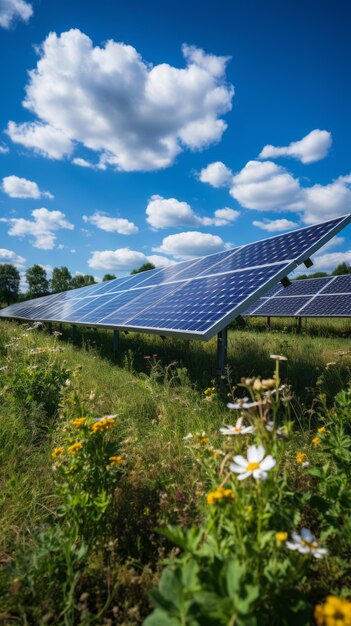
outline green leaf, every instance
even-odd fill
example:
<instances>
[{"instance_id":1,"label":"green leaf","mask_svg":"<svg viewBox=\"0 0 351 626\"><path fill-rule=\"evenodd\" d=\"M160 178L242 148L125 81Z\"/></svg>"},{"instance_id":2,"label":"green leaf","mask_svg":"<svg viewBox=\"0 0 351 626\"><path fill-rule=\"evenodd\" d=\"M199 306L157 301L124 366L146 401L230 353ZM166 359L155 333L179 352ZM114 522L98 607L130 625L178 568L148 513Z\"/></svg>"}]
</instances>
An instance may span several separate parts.
<instances>
[{"instance_id":1,"label":"green leaf","mask_svg":"<svg viewBox=\"0 0 351 626\"><path fill-rule=\"evenodd\" d=\"M167 613L157 608L151 615L149 615L143 623L143 626L178 626L182 623L178 618L174 617L170 617Z\"/></svg>"}]
</instances>

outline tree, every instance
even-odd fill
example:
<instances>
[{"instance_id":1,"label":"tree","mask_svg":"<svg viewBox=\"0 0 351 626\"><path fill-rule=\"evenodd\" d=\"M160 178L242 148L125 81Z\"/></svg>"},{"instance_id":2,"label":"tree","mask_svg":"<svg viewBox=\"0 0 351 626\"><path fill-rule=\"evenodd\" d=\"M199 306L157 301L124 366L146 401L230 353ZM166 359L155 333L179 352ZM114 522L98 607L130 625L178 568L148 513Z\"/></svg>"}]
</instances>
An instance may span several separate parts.
<instances>
[{"instance_id":1,"label":"tree","mask_svg":"<svg viewBox=\"0 0 351 626\"><path fill-rule=\"evenodd\" d=\"M142 272L149 271L147 270L155 269L155 265L149 262L146 262L137 269L133 269L131 272L131 274L136 274Z\"/></svg>"},{"instance_id":2,"label":"tree","mask_svg":"<svg viewBox=\"0 0 351 626\"><path fill-rule=\"evenodd\" d=\"M102 283L103 282L116 279L117 278L114 274L110 274L108 272L107 275L106 273L102 279Z\"/></svg>"},{"instance_id":3,"label":"tree","mask_svg":"<svg viewBox=\"0 0 351 626\"><path fill-rule=\"evenodd\" d=\"M72 278L71 284L71 288L75 289L78 288L87 286L95 284L94 276L90 275L86 274L86 275L81 274L77 274L76 276Z\"/></svg>"},{"instance_id":4,"label":"tree","mask_svg":"<svg viewBox=\"0 0 351 626\"><path fill-rule=\"evenodd\" d=\"M49 282L47 278L47 274L44 268L38 264L34 264L34 265L26 270L25 274L28 285L28 297L34 298L46 295L49 293Z\"/></svg>"},{"instance_id":5,"label":"tree","mask_svg":"<svg viewBox=\"0 0 351 626\"><path fill-rule=\"evenodd\" d=\"M68 290L72 288L72 277L67 267L64 266L60 268L54 268L53 271L51 281L51 291L54 293L60 292Z\"/></svg>"},{"instance_id":6,"label":"tree","mask_svg":"<svg viewBox=\"0 0 351 626\"><path fill-rule=\"evenodd\" d=\"M5 302L8 306L13 302L15 302L19 294L20 276L19 272L15 266L11 264L0 264L0 303Z\"/></svg>"},{"instance_id":7,"label":"tree","mask_svg":"<svg viewBox=\"0 0 351 626\"><path fill-rule=\"evenodd\" d=\"M347 274L351 274L351 267L348 263L344 262L343 262L340 264L333 270L332 275L335 276Z\"/></svg>"},{"instance_id":8,"label":"tree","mask_svg":"<svg viewBox=\"0 0 351 626\"><path fill-rule=\"evenodd\" d=\"M312 274L303 274L296 277L296 280L301 280L305 279L316 278L327 277L328 275L327 273L323 272L316 272Z\"/></svg>"}]
</instances>

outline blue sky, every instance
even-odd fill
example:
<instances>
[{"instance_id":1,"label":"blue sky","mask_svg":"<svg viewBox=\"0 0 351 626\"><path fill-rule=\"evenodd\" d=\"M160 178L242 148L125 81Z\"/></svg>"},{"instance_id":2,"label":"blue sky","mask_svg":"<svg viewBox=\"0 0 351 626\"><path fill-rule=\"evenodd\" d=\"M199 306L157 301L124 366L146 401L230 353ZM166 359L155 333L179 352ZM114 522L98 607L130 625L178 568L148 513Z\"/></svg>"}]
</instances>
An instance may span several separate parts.
<instances>
[{"instance_id":1,"label":"blue sky","mask_svg":"<svg viewBox=\"0 0 351 626\"><path fill-rule=\"evenodd\" d=\"M126 3L102 0L98 3L75 0L0 0L0 69L3 85L0 112L0 262L14 262L22 270L36 262L48 268L67 264L73 274L80 272L102 277L107 271L122 276L148 259L159 265L213 252L351 212L350 113L351 108L349 27L351 10L349 2L312 1L230 0L219 3L198 1L169 3L146 0ZM315 257L315 269L329 270L342 260L351 261L350 230L346 230Z\"/></svg>"}]
</instances>

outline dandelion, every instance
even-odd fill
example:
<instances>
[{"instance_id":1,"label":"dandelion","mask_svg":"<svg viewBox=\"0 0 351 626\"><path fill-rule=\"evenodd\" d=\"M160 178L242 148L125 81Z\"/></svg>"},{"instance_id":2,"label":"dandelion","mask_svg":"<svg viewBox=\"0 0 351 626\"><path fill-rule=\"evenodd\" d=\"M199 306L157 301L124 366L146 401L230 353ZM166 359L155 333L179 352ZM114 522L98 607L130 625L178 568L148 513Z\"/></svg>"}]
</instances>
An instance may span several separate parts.
<instances>
[{"instance_id":1,"label":"dandelion","mask_svg":"<svg viewBox=\"0 0 351 626\"><path fill-rule=\"evenodd\" d=\"M248 447L247 458L246 460L242 455L236 455L233 459L235 463L230 463L230 470L235 473L239 474L238 479L243 480L252 475L257 480L266 479L268 475L268 471L274 467L277 461L270 455L265 456L265 450L262 445L256 446L252 445Z\"/></svg>"},{"instance_id":2,"label":"dandelion","mask_svg":"<svg viewBox=\"0 0 351 626\"><path fill-rule=\"evenodd\" d=\"M307 467L309 464L307 454L303 452L297 452L295 456L296 462L304 467Z\"/></svg>"},{"instance_id":3,"label":"dandelion","mask_svg":"<svg viewBox=\"0 0 351 626\"><path fill-rule=\"evenodd\" d=\"M62 447L57 447L52 451L51 455L53 459L57 458L59 456L64 452L64 448Z\"/></svg>"},{"instance_id":4,"label":"dandelion","mask_svg":"<svg viewBox=\"0 0 351 626\"><path fill-rule=\"evenodd\" d=\"M198 443L202 444L206 444L209 443L209 438L205 436L199 436L197 439Z\"/></svg>"},{"instance_id":5,"label":"dandelion","mask_svg":"<svg viewBox=\"0 0 351 626\"><path fill-rule=\"evenodd\" d=\"M344 598L340 598L336 596L329 595L324 603L316 606L314 610L314 616L318 626L351 626L351 602Z\"/></svg>"},{"instance_id":6,"label":"dandelion","mask_svg":"<svg viewBox=\"0 0 351 626\"><path fill-rule=\"evenodd\" d=\"M288 537L288 533L283 531L279 531L281 532L277 532L275 535L276 540L281 543L285 543L287 541Z\"/></svg>"},{"instance_id":7,"label":"dandelion","mask_svg":"<svg viewBox=\"0 0 351 626\"><path fill-rule=\"evenodd\" d=\"M287 361L287 357L286 357L282 355L276 355L272 354L271 356L270 354L270 358L276 361Z\"/></svg>"},{"instance_id":8,"label":"dandelion","mask_svg":"<svg viewBox=\"0 0 351 626\"><path fill-rule=\"evenodd\" d=\"M82 417L83 418L78 418L74 419L72 423L75 427L79 428L83 426L86 422L86 418Z\"/></svg>"},{"instance_id":9,"label":"dandelion","mask_svg":"<svg viewBox=\"0 0 351 626\"><path fill-rule=\"evenodd\" d=\"M68 451L73 454L75 454L80 451L82 450L83 446L84 445L80 442L75 442L75 443L68 447Z\"/></svg>"},{"instance_id":10,"label":"dandelion","mask_svg":"<svg viewBox=\"0 0 351 626\"><path fill-rule=\"evenodd\" d=\"M321 438L319 437L314 437L312 440L312 444L317 447L320 446L321 440Z\"/></svg>"},{"instance_id":11,"label":"dandelion","mask_svg":"<svg viewBox=\"0 0 351 626\"><path fill-rule=\"evenodd\" d=\"M212 505L219 501L224 500L233 500L235 496L234 491L231 489L225 489L224 487L220 486L213 491L214 492L209 492L207 495L207 504Z\"/></svg>"},{"instance_id":12,"label":"dandelion","mask_svg":"<svg viewBox=\"0 0 351 626\"><path fill-rule=\"evenodd\" d=\"M327 554L327 550L323 548L319 548L315 537L308 528L302 528L301 533L293 532L292 537L293 541L287 541L286 546L291 550L297 551L302 554L310 554L319 559Z\"/></svg>"},{"instance_id":13,"label":"dandelion","mask_svg":"<svg viewBox=\"0 0 351 626\"><path fill-rule=\"evenodd\" d=\"M204 395L209 396L215 393L216 392L216 388L214 387L208 387L208 388L204 390Z\"/></svg>"},{"instance_id":14,"label":"dandelion","mask_svg":"<svg viewBox=\"0 0 351 626\"><path fill-rule=\"evenodd\" d=\"M111 456L110 458L109 456L110 465L113 466L113 467L122 465L124 461L122 456Z\"/></svg>"},{"instance_id":15,"label":"dandelion","mask_svg":"<svg viewBox=\"0 0 351 626\"><path fill-rule=\"evenodd\" d=\"M254 432L254 427L252 426L244 426L243 423L243 417L240 417L236 422L235 426L231 425L224 426L219 429L219 431L222 435L229 436L244 434L250 434Z\"/></svg>"},{"instance_id":16,"label":"dandelion","mask_svg":"<svg viewBox=\"0 0 351 626\"><path fill-rule=\"evenodd\" d=\"M324 426L319 428L318 428L317 432L321 434L326 433L328 432L326 428Z\"/></svg>"}]
</instances>

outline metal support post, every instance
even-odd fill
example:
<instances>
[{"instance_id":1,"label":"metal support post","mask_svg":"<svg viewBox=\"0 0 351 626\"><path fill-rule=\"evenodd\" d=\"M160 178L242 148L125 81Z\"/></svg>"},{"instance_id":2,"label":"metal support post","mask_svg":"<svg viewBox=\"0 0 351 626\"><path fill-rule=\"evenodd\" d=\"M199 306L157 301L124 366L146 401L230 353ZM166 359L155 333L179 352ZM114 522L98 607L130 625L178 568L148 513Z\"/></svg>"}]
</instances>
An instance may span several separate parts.
<instances>
[{"instance_id":1,"label":"metal support post","mask_svg":"<svg viewBox=\"0 0 351 626\"><path fill-rule=\"evenodd\" d=\"M47 323L48 333L51 334L52 334L52 323L50 322Z\"/></svg>"},{"instance_id":2,"label":"metal support post","mask_svg":"<svg viewBox=\"0 0 351 626\"><path fill-rule=\"evenodd\" d=\"M59 331L62 335L63 329L63 325L61 321L59 324Z\"/></svg>"},{"instance_id":3,"label":"metal support post","mask_svg":"<svg viewBox=\"0 0 351 626\"><path fill-rule=\"evenodd\" d=\"M113 344L114 356L115 360L117 358L117 354L119 350L119 341L120 337L119 334L119 330L115 329L113 332Z\"/></svg>"},{"instance_id":4,"label":"metal support post","mask_svg":"<svg viewBox=\"0 0 351 626\"><path fill-rule=\"evenodd\" d=\"M271 327L271 317L269 316L267 316L267 327L270 331Z\"/></svg>"},{"instance_id":5,"label":"metal support post","mask_svg":"<svg viewBox=\"0 0 351 626\"><path fill-rule=\"evenodd\" d=\"M72 343L75 344L77 343L77 327L76 325L72 325Z\"/></svg>"},{"instance_id":6,"label":"metal support post","mask_svg":"<svg viewBox=\"0 0 351 626\"><path fill-rule=\"evenodd\" d=\"M227 350L228 338L227 327L226 327L217 334L217 367L216 374L218 378L219 378L225 375L225 371L227 366Z\"/></svg>"},{"instance_id":7,"label":"metal support post","mask_svg":"<svg viewBox=\"0 0 351 626\"><path fill-rule=\"evenodd\" d=\"M296 330L297 334L299 334L301 333L302 325L302 318L303 317L299 316L297 318L297 325Z\"/></svg>"}]
</instances>

